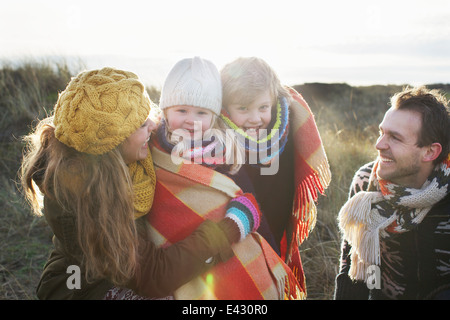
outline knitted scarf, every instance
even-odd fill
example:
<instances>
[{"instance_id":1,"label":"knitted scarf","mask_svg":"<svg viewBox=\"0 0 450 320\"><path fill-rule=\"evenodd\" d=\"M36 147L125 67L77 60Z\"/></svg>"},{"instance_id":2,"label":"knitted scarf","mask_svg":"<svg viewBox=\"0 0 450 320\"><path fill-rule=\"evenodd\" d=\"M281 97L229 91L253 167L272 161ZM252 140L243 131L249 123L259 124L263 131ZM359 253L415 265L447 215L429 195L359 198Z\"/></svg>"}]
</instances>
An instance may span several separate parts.
<instances>
[{"instance_id":1,"label":"knitted scarf","mask_svg":"<svg viewBox=\"0 0 450 320\"><path fill-rule=\"evenodd\" d=\"M155 171L154 170L152 157L149 149L148 151L148 156L143 160L132 163L128 165L130 176L132 180L134 195L134 203L135 213L134 218L136 219L148 213L148 212L152 206L156 181Z\"/></svg>"},{"instance_id":2,"label":"knitted scarf","mask_svg":"<svg viewBox=\"0 0 450 320\"><path fill-rule=\"evenodd\" d=\"M150 236L153 242L159 247L166 247L183 239L190 234L206 219L214 221L219 221L224 218L227 205L231 199L243 194L242 190L229 178L207 166L180 162L174 163L170 154L157 144L152 144L159 139L152 139L151 150L154 161L157 179L154 202L150 212L147 216L150 226ZM268 243L257 233L253 233L232 246L234 257L227 261L214 266L208 273L192 280L174 292L174 297L181 300L188 299L250 299L254 300L265 299L297 299L305 297L291 270L272 249Z\"/></svg>"},{"instance_id":3,"label":"knitted scarf","mask_svg":"<svg viewBox=\"0 0 450 320\"><path fill-rule=\"evenodd\" d=\"M202 164L213 168L220 164L225 164L226 151L225 146L214 137L210 139L201 141L201 145L197 146L196 142L193 140L190 141L191 146L186 150L182 150L182 157L185 162L189 163ZM169 154L172 154L176 146L167 140L166 133L166 124L165 119L162 119L156 133L157 139L152 141ZM181 152L177 149L177 156Z\"/></svg>"},{"instance_id":4,"label":"knitted scarf","mask_svg":"<svg viewBox=\"0 0 450 320\"><path fill-rule=\"evenodd\" d=\"M437 165L422 187L418 189L403 187L379 178L376 173L379 162L376 162L370 176L368 189L357 193L344 204L339 213L339 225L344 237L351 244L351 267L348 274L352 279L367 281L367 268L372 265L380 265L380 237L388 238L411 230L419 225L433 206L447 195L450 190L450 155L446 160Z\"/></svg>"},{"instance_id":5,"label":"knitted scarf","mask_svg":"<svg viewBox=\"0 0 450 320\"><path fill-rule=\"evenodd\" d=\"M293 139L294 149L294 182L295 192L291 217L280 245L281 256L293 270L301 284L304 283L304 278L299 251L299 246L314 228L317 217L316 203L319 191L322 195L331 181L331 173L326 155L314 117L307 103L301 95L295 89L287 87L292 99L289 106L284 98L280 100L277 106L277 114L269 126L270 134L264 139L257 141L235 125L224 110L221 116L227 125L235 130L237 134L242 136L245 143L248 152L254 152L248 148L249 141L253 139L257 143L258 151L262 150L264 155L264 148L269 149L278 143L278 150L266 152L269 156L260 160L260 165L273 160L275 156L281 156L288 138ZM278 130L278 135L273 133Z\"/></svg>"}]
</instances>

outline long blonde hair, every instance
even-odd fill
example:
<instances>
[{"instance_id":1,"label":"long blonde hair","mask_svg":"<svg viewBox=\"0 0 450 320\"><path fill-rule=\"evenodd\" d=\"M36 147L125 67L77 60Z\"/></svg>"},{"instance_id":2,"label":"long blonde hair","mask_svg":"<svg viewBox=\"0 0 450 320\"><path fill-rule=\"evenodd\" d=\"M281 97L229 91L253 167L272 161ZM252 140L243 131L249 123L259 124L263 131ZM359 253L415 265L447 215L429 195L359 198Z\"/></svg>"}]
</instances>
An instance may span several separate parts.
<instances>
[{"instance_id":1,"label":"long blonde hair","mask_svg":"<svg viewBox=\"0 0 450 320\"><path fill-rule=\"evenodd\" d=\"M37 215L42 215L39 193L35 186L36 184L44 196L54 200L66 211L74 214L76 219L76 231L78 243L82 254L80 261L86 272L86 277L88 281L105 278L117 285L124 285L137 275L138 263L138 238L136 224L133 217L134 211L132 186L127 167L123 160L118 148L103 155L92 155L79 152L65 145L55 138L55 128L50 117L40 122L35 131L26 137L27 147L21 169L21 183L26 196Z\"/></svg>"}]
</instances>

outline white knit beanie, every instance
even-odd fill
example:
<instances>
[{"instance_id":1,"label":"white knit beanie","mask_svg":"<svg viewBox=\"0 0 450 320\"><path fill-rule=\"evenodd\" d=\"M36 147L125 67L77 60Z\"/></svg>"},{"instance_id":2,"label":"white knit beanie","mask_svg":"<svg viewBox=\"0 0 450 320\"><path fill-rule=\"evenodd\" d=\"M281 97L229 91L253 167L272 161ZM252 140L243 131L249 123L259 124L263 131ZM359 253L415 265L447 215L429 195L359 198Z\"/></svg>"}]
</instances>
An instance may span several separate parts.
<instances>
[{"instance_id":1,"label":"white knit beanie","mask_svg":"<svg viewBox=\"0 0 450 320\"><path fill-rule=\"evenodd\" d=\"M219 71L213 63L199 57L195 57L182 60L175 64L166 78L161 92L160 105L160 109L164 109L172 106L181 105L187 105L205 108L220 116L222 100L222 89Z\"/></svg>"}]
</instances>

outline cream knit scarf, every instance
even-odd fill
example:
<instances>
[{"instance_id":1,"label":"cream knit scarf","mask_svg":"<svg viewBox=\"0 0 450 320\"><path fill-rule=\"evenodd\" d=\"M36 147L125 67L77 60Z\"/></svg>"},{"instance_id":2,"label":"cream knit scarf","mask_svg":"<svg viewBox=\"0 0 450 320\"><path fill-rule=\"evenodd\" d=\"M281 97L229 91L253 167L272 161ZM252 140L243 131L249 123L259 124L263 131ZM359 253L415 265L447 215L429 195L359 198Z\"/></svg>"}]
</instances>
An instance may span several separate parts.
<instances>
[{"instance_id":1,"label":"cream knit scarf","mask_svg":"<svg viewBox=\"0 0 450 320\"><path fill-rule=\"evenodd\" d=\"M344 237L351 246L351 266L349 272L350 279L367 281L367 268L372 265L380 266L380 237L387 238L395 234L407 232L420 224L432 207L449 193L450 175L450 156L444 161L437 165L421 189L406 188L381 179L376 176L378 160L375 164L370 177L367 191L358 192L344 204L339 213L339 225Z\"/></svg>"}]
</instances>

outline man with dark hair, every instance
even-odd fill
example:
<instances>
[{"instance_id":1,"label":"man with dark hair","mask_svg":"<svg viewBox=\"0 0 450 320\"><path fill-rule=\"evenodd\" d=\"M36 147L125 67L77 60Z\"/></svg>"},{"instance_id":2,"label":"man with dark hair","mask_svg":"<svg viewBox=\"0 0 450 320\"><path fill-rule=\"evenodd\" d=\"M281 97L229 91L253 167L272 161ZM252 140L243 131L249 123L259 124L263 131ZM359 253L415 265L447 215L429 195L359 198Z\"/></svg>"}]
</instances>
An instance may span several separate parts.
<instances>
[{"instance_id":1,"label":"man with dark hair","mask_svg":"<svg viewBox=\"0 0 450 320\"><path fill-rule=\"evenodd\" d=\"M378 155L376 160L360 168L353 179L348 200L341 209L339 215L339 224L343 237L340 271L336 279L335 299L450 299L450 159L449 155L450 133L450 121L448 101L438 91L421 87L402 91L391 98L391 107L386 113L379 127L380 134L376 144Z\"/></svg>"}]
</instances>

